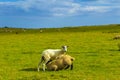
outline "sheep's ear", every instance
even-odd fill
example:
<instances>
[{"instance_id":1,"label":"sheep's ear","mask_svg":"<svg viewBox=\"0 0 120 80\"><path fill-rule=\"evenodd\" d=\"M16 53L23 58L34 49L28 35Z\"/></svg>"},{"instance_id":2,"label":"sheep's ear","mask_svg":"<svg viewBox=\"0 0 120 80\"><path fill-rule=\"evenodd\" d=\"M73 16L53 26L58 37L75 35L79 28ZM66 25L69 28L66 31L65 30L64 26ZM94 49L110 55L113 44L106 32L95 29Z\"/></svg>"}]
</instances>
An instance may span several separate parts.
<instances>
[{"instance_id":1,"label":"sheep's ear","mask_svg":"<svg viewBox=\"0 0 120 80\"><path fill-rule=\"evenodd\" d=\"M73 57L71 57L71 61L74 61L76 59Z\"/></svg>"}]
</instances>

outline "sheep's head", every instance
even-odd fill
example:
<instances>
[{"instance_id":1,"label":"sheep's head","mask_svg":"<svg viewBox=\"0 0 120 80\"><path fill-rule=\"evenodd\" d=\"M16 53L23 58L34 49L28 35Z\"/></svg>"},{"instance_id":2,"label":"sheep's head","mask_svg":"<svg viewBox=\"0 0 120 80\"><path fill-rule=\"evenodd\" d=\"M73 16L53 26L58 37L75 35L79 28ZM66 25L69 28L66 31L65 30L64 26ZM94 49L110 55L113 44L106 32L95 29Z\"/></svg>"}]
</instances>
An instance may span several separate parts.
<instances>
[{"instance_id":1,"label":"sheep's head","mask_svg":"<svg viewBox=\"0 0 120 80\"><path fill-rule=\"evenodd\" d=\"M68 46L62 46L62 50L65 52L67 52L67 50Z\"/></svg>"}]
</instances>

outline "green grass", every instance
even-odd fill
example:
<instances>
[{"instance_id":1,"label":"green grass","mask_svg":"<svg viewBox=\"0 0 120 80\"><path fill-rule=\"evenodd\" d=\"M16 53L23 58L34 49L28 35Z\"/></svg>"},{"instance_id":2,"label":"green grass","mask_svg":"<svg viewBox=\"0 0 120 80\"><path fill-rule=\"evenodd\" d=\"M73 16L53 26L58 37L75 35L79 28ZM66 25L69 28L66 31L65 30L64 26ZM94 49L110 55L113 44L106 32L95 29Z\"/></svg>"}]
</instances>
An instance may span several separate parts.
<instances>
[{"instance_id":1,"label":"green grass","mask_svg":"<svg viewBox=\"0 0 120 80\"><path fill-rule=\"evenodd\" d=\"M78 31L82 29L79 29L76 33L76 30L71 28L69 32L69 28L65 28L60 31L56 31L54 28L54 33L50 31L48 31L52 29L45 30L47 31L42 33L36 32L31 32L29 31L25 33L21 33L17 34L13 33L7 34L9 33L0 33L0 80L119 80L120 78L120 51L118 51L118 47L117 44L120 43L120 40L113 40L112 38L116 35L120 34L120 32L115 28L110 28L98 30L94 30L94 31L88 29L90 31ZM44 49L51 48L60 48L61 46L62 45L67 45L69 46L68 51L67 53L74 57L75 57L74 65L74 69L72 70L51 71L43 71L37 72L37 67L41 54L41 53ZM113 32L116 31L118 32Z\"/></svg>"}]
</instances>

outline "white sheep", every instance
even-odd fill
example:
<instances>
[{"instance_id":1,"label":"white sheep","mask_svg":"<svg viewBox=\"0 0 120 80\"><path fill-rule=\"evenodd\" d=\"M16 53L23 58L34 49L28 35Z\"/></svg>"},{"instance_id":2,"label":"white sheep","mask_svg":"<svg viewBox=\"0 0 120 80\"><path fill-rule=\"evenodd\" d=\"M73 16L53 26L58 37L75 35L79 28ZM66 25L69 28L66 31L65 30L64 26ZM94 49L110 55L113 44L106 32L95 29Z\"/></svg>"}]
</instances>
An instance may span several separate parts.
<instances>
[{"instance_id":1,"label":"white sheep","mask_svg":"<svg viewBox=\"0 0 120 80\"><path fill-rule=\"evenodd\" d=\"M54 60L47 63L46 65L48 70L56 71L59 70L66 69L70 67L71 67L71 71L73 68L73 61L76 59L74 58L69 55L67 55L63 54L61 57L61 55L57 57L58 58Z\"/></svg>"},{"instance_id":2,"label":"white sheep","mask_svg":"<svg viewBox=\"0 0 120 80\"><path fill-rule=\"evenodd\" d=\"M38 71L39 73L40 64L44 63L43 64L43 71L45 71L46 64L48 61L56 59L57 56L61 55L66 53L67 49L68 46L62 46L62 48L60 49L48 49L43 51L42 54L40 61L38 65Z\"/></svg>"}]
</instances>

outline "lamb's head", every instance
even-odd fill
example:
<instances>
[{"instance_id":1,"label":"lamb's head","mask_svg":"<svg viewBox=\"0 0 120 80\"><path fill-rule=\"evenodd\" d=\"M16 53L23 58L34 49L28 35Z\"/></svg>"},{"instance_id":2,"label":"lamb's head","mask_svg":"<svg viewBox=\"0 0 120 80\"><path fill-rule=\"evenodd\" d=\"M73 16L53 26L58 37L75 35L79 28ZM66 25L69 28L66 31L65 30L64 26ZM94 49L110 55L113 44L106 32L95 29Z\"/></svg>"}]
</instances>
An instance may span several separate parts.
<instances>
[{"instance_id":1,"label":"lamb's head","mask_svg":"<svg viewBox=\"0 0 120 80\"><path fill-rule=\"evenodd\" d=\"M67 50L68 46L62 46L62 51L67 52Z\"/></svg>"}]
</instances>

